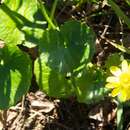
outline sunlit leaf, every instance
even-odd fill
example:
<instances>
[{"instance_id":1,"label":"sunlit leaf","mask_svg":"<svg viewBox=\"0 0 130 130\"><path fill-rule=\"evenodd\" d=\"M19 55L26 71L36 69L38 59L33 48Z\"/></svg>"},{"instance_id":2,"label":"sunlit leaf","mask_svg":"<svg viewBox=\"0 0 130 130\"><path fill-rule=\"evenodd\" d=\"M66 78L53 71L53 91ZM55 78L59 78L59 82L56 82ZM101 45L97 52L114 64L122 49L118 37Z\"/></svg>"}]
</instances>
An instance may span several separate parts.
<instances>
[{"instance_id":1,"label":"sunlit leaf","mask_svg":"<svg viewBox=\"0 0 130 130\"><path fill-rule=\"evenodd\" d=\"M105 62L105 67L107 72L108 71L109 72L110 71L110 67L113 66L119 66L120 65L122 60L124 59L122 55L119 53L114 53L109 56L108 57ZM116 60L115 61L115 59L116 59Z\"/></svg>"},{"instance_id":2,"label":"sunlit leaf","mask_svg":"<svg viewBox=\"0 0 130 130\"><path fill-rule=\"evenodd\" d=\"M31 81L32 73L31 61L27 54L23 53L21 50L14 46L5 46L5 47L0 49L0 109L4 109L9 107L9 106L13 105L18 101L21 99L22 95L26 94L27 91L30 86Z\"/></svg>"},{"instance_id":3,"label":"sunlit leaf","mask_svg":"<svg viewBox=\"0 0 130 130\"><path fill-rule=\"evenodd\" d=\"M4 1L0 7L0 15L1 13L0 22L0 39L4 40L6 44L16 44L14 45L20 44L24 42L35 44L37 44L37 43L41 37L43 32L43 28L45 28L45 23L43 20L43 18L38 8L38 5L37 0L16 0L14 5L14 0L4 0Z\"/></svg>"},{"instance_id":4,"label":"sunlit leaf","mask_svg":"<svg viewBox=\"0 0 130 130\"><path fill-rule=\"evenodd\" d=\"M79 73L75 79L76 79L76 83L77 89L76 93L78 101L81 102L88 104L97 102L104 99L104 96L108 93L108 89L107 89L103 86L105 86L105 75L104 71L98 68L99 67L94 68L96 67L86 67L83 71Z\"/></svg>"},{"instance_id":5,"label":"sunlit leaf","mask_svg":"<svg viewBox=\"0 0 130 130\"><path fill-rule=\"evenodd\" d=\"M40 55L35 64L35 72L38 84L39 84L40 88L50 95L51 96L55 96L59 97L66 96L70 96L75 90L74 84L73 82L73 78L75 78L73 74L78 70L83 68L91 59L94 53L95 49L95 35L93 31L87 26L86 25L76 21L70 21L61 26L59 31L55 30L48 30L44 32L43 37L43 42L39 45L40 51Z\"/></svg>"}]
</instances>

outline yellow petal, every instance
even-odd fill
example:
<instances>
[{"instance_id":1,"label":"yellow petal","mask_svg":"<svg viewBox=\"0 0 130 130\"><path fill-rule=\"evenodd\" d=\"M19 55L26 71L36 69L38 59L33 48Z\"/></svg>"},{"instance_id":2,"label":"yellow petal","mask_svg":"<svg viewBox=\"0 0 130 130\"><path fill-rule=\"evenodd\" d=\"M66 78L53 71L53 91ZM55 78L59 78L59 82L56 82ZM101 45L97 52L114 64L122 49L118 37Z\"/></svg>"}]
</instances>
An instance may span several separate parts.
<instances>
[{"instance_id":1,"label":"yellow petal","mask_svg":"<svg viewBox=\"0 0 130 130\"><path fill-rule=\"evenodd\" d=\"M119 79L117 77L111 76L106 79L107 82L114 83L119 82Z\"/></svg>"},{"instance_id":2,"label":"yellow petal","mask_svg":"<svg viewBox=\"0 0 130 130\"><path fill-rule=\"evenodd\" d=\"M117 83L109 83L104 86L107 88L115 88L119 87L119 84Z\"/></svg>"},{"instance_id":3,"label":"yellow petal","mask_svg":"<svg viewBox=\"0 0 130 130\"><path fill-rule=\"evenodd\" d=\"M122 63L121 67L122 65L122 71L125 72L129 70L128 63L126 60L123 60Z\"/></svg>"},{"instance_id":4,"label":"yellow petal","mask_svg":"<svg viewBox=\"0 0 130 130\"><path fill-rule=\"evenodd\" d=\"M119 99L124 102L125 101L127 100L127 95L126 91L122 89L120 96L119 94Z\"/></svg>"},{"instance_id":5,"label":"yellow petal","mask_svg":"<svg viewBox=\"0 0 130 130\"><path fill-rule=\"evenodd\" d=\"M109 83L104 86L107 88L114 88L113 84L111 83Z\"/></svg>"},{"instance_id":6,"label":"yellow petal","mask_svg":"<svg viewBox=\"0 0 130 130\"><path fill-rule=\"evenodd\" d=\"M114 76L118 76L122 73L121 72L120 68L116 67L117 66L114 66L110 67L110 71Z\"/></svg>"},{"instance_id":7,"label":"yellow petal","mask_svg":"<svg viewBox=\"0 0 130 130\"><path fill-rule=\"evenodd\" d=\"M120 88L117 88L113 89L111 93L112 97L113 97L117 96L120 92Z\"/></svg>"}]
</instances>

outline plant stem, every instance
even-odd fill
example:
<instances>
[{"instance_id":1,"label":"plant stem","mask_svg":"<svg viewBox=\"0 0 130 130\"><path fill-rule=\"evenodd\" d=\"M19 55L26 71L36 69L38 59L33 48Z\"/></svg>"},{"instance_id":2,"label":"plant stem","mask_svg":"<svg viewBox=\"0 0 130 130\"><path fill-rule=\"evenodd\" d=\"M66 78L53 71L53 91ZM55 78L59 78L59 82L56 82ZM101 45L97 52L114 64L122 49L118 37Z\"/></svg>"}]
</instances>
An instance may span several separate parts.
<instances>
[{"instance_id":1,"label":"plant stem","mask_svg":"<svg viewBox=\"0 0 130 130\"><path fill-rule=\"evenodd\" d=\"M117 130L123 130L123 103L120 102L117 107Z\"/></svg>"},{"instance_id":2,"label":"plant stem","mask_svg":"<svg viewBox=\"0 0 130 130\"><path fill-rule=\"evenodd\" d=\"M55 0L52 7L51 12L50 18L52 22L54 20L54 16L56 8L58 1L59 0ZM50 29L51 28L50 24L48 28Z\"/></svg>"},{"instance_id":3,"label":"plant stem","mask_svg":"<svg viewBox=\"0 0 130 130\"><path fill-rule=\"evenodd\" d=\"M53 23L51 19L48 15L46 11L45 7L41 0L37 0L39 1L39 6L41 10L43 15L50 26L54 29L58 28L53 24Z\"/></svg>"},{"instance_id":4,"label":"plant stem","mask_svg":"<svg viewBox=\"0 0 130 130\"><path fill-rule=\"evenodd\" d=\"M59 0L55 0L53 4L51 12L51 16L50 17L52 21L54 17L54 15L58 1Z\"/></svg>"}]
</instances>

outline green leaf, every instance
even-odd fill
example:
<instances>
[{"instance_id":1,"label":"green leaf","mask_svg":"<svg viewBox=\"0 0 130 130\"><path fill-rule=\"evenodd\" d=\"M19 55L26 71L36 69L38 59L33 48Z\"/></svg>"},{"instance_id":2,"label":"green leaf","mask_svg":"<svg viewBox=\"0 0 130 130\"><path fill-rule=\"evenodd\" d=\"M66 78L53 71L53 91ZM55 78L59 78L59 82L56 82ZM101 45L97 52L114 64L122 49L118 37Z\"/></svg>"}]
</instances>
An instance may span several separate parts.
<instances>
[{"instance_id":1,"label":"green leaf","mask_svg":"<svg viewBox=\"0 0 130 130\"><path fill-rule=\"evenodd\" d=\"M32 70L31 61L27 54L23 53L20 49L14 46L5 46L5 47L0 49L0 109L5 109L13 105L18 101L21 99L22 95L26 94L27 91L30 85L31 81L32 74Z\"/></svg>"},{"instance_id":2,"label":"green leaf","mask_svg":"<svg viewBox=\"0 0 130 130\"><path fill-rule=\"evenodd\" d=\"M88 104L97 102L105 98L103 97L107 94L108 90L104 87L105 85L105 81L106 77L104 71L98 68L99 67L92 66L94 67L87 67L82 71L79 73L75 79L76 79L77 93L76 93L78 101L84 103Z\"/></svg>"},{"instance_id":3,"label":"green leaf","mask_svg":"<svg viewBox=\"0 0 130 130\"><path fill-rule=\"evenodd\" d=\"M65 98L66 96L70 96L75 90L74 86L72 82L73 77L73 73L84 67L91 59L94 53L95 49L95 35L93 31L87 26L86 25L76 21L70 21L61 26L59 31L55 30L46 30L43 35L43 43L42 41L40 45L39 43L40 53L41 53L39 57L36 61L35 64L35 68L36 78L39 85L42 90L43 90L51 96L62 97L64 94Z\"/></svg>"},{"instance_id":4,"label":"green leaf","mask_svg":"<svg viewBox=\"0 0 130 130\"><path fill-rule=\"evenodd\" d=\"M130 6L130 0L125 0L128 5Z\"/></svg>"},{"instance_id":5,"label":"green leaf","mask_svg":"<svg viewBox=\"0 0 130 130\"><path fill-rule=\"evenodd\" d=\"M45 22L41 20L45 19L41 16L41 11L38 9L37 4L38 6L37 0L16 0L14 5L14 0L4 0L4 1L0 7L0 12L1 16L0 23L0 39L4 40L6 44L16 44L14 45L20 44L24 41L28 43L37 44L37 43L41 37L43 32L43 30L45 27Z\"/></svg>"},{"instance_id":6,"label":"green leaf","mask_svg":"<svg viewBox=\"0 0 130 130\"><path fill-rule=\"evenodd\" d=\"M119 66L124 58L122 54L120 53L114 53L109 56L108 57L106 61L105 62L105 66L106 70L108 73L109 75L109 70L111 66Z\"/></svg>"},{"instance_id":7,"label":"green leaf","mask_svg":"<svg viewBox=\"0 0 130 130\"><path fill-rule=\"evenodd\" d=\"M46 55L42 54L41 54L39 58L36 60L35 65L35 72L38 84L41 90L42 90L48 94L50 96L55 97L59 97L57 98L61 97L63 97L61 98L66 97L74 95L74 89L73 87L70 79L67 79L67 76L65 74L57 72L55 69L53 69L47 65L46 66L46 62L43 60L46 59Z\"/></svg>"}]
</instances>

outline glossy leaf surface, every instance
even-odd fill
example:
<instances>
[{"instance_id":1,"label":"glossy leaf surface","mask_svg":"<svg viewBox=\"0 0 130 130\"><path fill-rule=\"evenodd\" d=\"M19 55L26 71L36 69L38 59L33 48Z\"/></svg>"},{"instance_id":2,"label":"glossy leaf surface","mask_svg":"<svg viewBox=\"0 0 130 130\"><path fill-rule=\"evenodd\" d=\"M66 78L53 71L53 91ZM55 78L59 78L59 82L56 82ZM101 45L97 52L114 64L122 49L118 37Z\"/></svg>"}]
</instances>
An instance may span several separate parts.
<instances>
[{"instance_id":1,"label":"glossy leaf surface","mask_svg":"<svg viewBox=\"0 0 130 130\"><path fill-rule=\"evenodd\" d=\"M105 88L104 85L105 87L105 82L106 76L103 70L102 70L95 66L96 67L92 66L94 67L88 67L84 68L84 70L78 73L80 74L77 75L76 82L77 90L76 92L77 98L79 102L87 103L88 104L97 102L104 99L104 96L108 93L108 89Z\"/></svg>"},{"instance_id":2,"label":"glossy leaf surface","mask_svg":"<svg viewBox=\"0 0 130 130\"><path fill-rule=\"evenodd\" d=\"M9 107L9 106L13 105L18 101L21 99L22 95L26 94L27 91L30 86L32 74L32 70L31 63L30 59L27 54L23 53L20 49L14 46L5 46L4 48L0 48L0 109L4 109Z\"/></svg>"},{"instance_id":3,"label":"glossy leaf surface","mask_svg":"<svg viewBox=\"0 0 130 130\"><path fill-rule=\"evenodd\" d=\"M37 79L37 81L41 89L43 90L51 96L61 97L66 96L64 97L72 95L72 93L75 93L75 89L74 84L72 80L74 78L74 73L78 70L84 68L84 67L91 59L94 53L95 47L95 35L93 31L87 26L86 25L76 21L70 21L61 26L59 31L55 30L47 30L44 32L42 45L41 43L39 46L40 50L40 55L35 64L35 71Z\"/></svg>"},{"instance_id":4,"label":"glossy leaf surface","mask_svg":"<svg viewBox=\"0 0 130 130\"><path fill-rule=\"evenodd\" d=\"M37 43L43 32L43 28L45 28L45 23L43 20L43 18L38 8L38 4L37 0L16 0L14 5L14 0L4 0L4 1L0 7L0 15L1 13L0 22L0 39L4 40L6 44L13 44L15 45L23 43L32 43L28 45L34 44L38 44Z\"/></svg>"}]
</instances>

